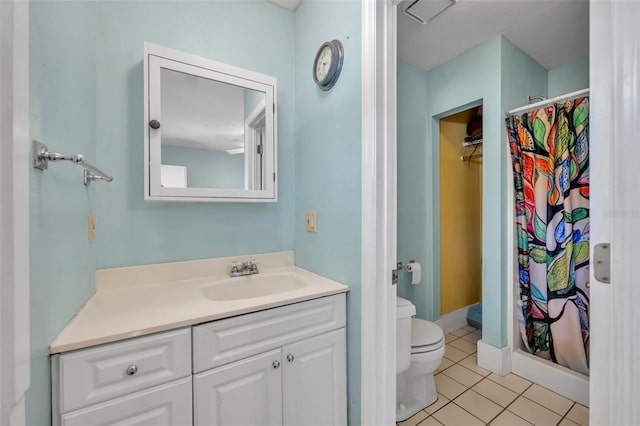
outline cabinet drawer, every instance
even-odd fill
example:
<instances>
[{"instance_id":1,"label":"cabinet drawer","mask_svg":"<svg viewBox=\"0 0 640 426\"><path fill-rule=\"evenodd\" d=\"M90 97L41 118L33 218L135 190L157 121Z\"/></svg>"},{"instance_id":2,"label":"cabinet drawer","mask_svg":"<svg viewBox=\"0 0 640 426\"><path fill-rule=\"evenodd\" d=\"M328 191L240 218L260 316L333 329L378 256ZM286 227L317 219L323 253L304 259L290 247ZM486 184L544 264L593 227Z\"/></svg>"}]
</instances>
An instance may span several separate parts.
<instances>
[{"instance_id":1,"label":"cabinet drawer","mask_svg":"<svg viewBox=\"0 0 640 426\"><path fill-rule=\"evenodd\" d=\"M101 426L112 425L125 426L142 425L165 426L192 426L192 377L183 379L112 400L62 415L61 426Z\"/></svg>"},{"instance_id":2,"label":"cabinet drawer","mask_svg":"<svg viewBox=\"0 0 640 426\"><path fill-rule=\"evenodd\" d=\"M331 296L239 316L193 327L193 350L194 372L198 373L224 364L279 347L285 344L345 326L345 294Z\"/></svg>"},{"instance_id":3,"label":"cabinet drawer","mask_svg":"<svg viewBox=\"0 0 640 426\"><path fill-rule=\"evenodd\" d=\"M52 359L52 364L54 386L58 386L59 404L59 411L63 413L76 409L185 377L191 375L190 348L191 339L190 329L186 328L128 340L63 354Z\"/></svg>"}]
</instances>

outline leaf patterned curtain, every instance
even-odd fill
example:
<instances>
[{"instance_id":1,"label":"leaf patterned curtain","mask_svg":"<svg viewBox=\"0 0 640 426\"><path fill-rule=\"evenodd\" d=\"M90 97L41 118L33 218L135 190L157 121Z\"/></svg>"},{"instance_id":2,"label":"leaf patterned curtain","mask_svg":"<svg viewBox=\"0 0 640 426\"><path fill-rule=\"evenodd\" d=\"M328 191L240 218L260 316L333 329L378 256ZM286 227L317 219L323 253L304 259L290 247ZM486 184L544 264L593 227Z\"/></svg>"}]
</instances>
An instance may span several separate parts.
<instances>
[{"instance_id":1,"label":"leaf patterned curtain","mask_svg":"<svg viewBox=\"0 0 640 426\"><path fill-rule=\"evenodd\" d=\"M584 374L588 374L589 352L589 192L588 96L545 107L519 116L508 116L506 120L514 174L516 223L519 275L519 322L522 339L529 352Z\"/></svg>"}]
</instances>

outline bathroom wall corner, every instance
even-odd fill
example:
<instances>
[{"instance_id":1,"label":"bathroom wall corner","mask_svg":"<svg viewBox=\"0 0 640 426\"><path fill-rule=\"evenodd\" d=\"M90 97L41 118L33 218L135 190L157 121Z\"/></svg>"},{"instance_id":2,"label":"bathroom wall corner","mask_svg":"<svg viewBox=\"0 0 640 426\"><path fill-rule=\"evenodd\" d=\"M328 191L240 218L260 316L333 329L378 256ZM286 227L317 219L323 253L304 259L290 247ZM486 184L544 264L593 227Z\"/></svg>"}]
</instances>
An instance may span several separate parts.
<instances>
[{"instance_id":1,"label":"bathroom wall corner","mask_svg":"<svg viewBox=\"0 0 640 426\"><path fill-rule=\"evenodd\" d=\"M439 249L440 241L439 226L440 222L438 202L440 198L439 147L439 119L478 105L483 105L483 153L483 178L484 187L500 187L500 176L498 167L502 118L500 92L501 66L500 67L501 44L500 37L496 37L427 72L428 107L427 126L427 154L424 167L430 171L430 180L426 182L424 190L428 199L426 213L428 240L427 262L423 267L426 277L434 282L433 292L425 297L416 297L415 304L419 312L433 312L435 318L440 317L440 264ZM484 239L483 244L483 303L489 298L489 307L493 305L492 299L499 297L499 293L495 292L496 275L499 275L499 250L497 241ZM483 233L492 235L499 231L499 222L492 207L496 202L496 193L484 190L483 195ZM498 320L486 327L483 323L483 330L487 339L499 341L496 337L500 335L500 324Z\"/></svg>"},{"instance_id":2,"label":"bathroom wall corner","mask_svg":"<svg viewBox=\"0 0 640 426\"><path fill-rule=\"evenodd\" d=\"M96 246L88 241L88 213L95 210L98 185L83 186L82 169L68 162L50 163L47 171L30 169L30 297L31 335L31 384L26 396L27 425L37 426L49 424L51 416L51 403L48 347L50 343L93 293L95 288ZM96 104L95 63L92 59L95 54L95 2L38 2L30 2L30 137L49 146L50 150L67 154L82 153L89 159L95 159L95 136Z\"/></svg>"},{"instance_id":3,"label":"bathroom wall corner","mask_svg":"<svg viewBox=\"0 0 640 426\"><path fill-rule=\"evenodd\" d=\"M547 92L549 98L562 95L590 87L589 86L589 57L586 56L575 61L561 65L548 71L548 88Z\"/></svg>"},{"instance_id":4,"label":"bathroom wall corner","mask_svg":"<svg viewBox=\"0 0 640 426\"><path fill-rule=\"evenodd\" d=\"M360 425L361 344L360 340L361 326L361 156L362 135L361 126L361 3L353 1L341 2L309 2L302 3L296 11L295 36L295 215L291 225L295 229L294 244L296 265L350 286L347 296L347 332L348 410L349 424ZM341 74L335 86L329 91L323 91L314 83L310 70L317 51L321 43L338 38L344 46L344 62ZM318 233L305 232L305 211L318 211Z\"/></svg>"},{"instance_id":5,"label":"bathroom wall corner","mask_svg":"<svg viewBox=\"0 0 640 426\"><path fill-rule=\"evenodd\" d=\"M508 297L509 287L514 288L515 284L514 280L512 246L508 240L514 236L513 196L512 192L512 175L506 128L504 122L504 115L502 112L501 133L500 172L501 176L499 209L501 218L500 237L501 275L500 288L493 289L501 294L500 307L500 338L488 342L499 348L508 345L508 331L513 320L508 314L510 310L507 305L512 302ZM502 111L528 104L528 96L547 96L548 80L548 71L524 52L504 37L501 37L501 62L502 72L501 87ZM484 310L488 307L483 305Z\"/></svg>"},{"instance_id":6,"label":"bathroom wall corner","mask_svg":"<svg viewBox=\"0 0 640 426\"><path fill-rule=\"evenodd\" d=\"M397 260L405 263L414 260L426 266L428 262L429 238L427 223L427 208L428 196L425 190L430 179L429 169L424 166L428 159L427 129L428 111L427 72L403 61L398 60L397 69L397 163L402 166L397 168ZM411 275L402 269L399 273L398 295L412 301L433 298L434 283L430 275L422 274L422 282L418 285L410 285ZM436 318L431 309L424 309L425 305L421 303L418 316L431 320Z\"/></svg>"},{"instance_id":7,"label":"bathroom wall corner","mask_svg":"<svg viewBox=\"0 0 640 426\"><path fill-rule=\"evenodd\" d=\"M477 342L477 352L478 366L499 375L503 376L511 372L511 347L505 347L498 348L493 345L485 343L482 339Z\"/></svg>"}]
</instances>

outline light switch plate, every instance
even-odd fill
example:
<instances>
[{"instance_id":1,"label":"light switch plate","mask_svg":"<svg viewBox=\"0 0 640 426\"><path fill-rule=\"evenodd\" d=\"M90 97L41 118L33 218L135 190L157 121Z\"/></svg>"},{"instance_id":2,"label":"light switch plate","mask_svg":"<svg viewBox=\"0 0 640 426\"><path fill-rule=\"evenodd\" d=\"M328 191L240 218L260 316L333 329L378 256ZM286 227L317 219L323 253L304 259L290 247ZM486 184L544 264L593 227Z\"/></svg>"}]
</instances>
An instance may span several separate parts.
<instances>
[{"instance_id":1,"label":"light switch plate","mask_svg":"<svg viewBox=\"0 0 640 426\"><path fill-rule=\"evenodd\" d=\"M94 242L95 238L96 227L95 216L93 212L89 212L88 217L88 236L89 242Z\"/></svg>"},{"instance_id":2,"label":"light switch plate","mask_svg":"<svg viewBox=\"0 0 640 426\"><path fill-rule=\"evenodd\" d=\"M312 232L316 233L317 231L317 212L315 211L307 211L306 214L306 231L308 232Z\"/></svg>"}]
</instances>

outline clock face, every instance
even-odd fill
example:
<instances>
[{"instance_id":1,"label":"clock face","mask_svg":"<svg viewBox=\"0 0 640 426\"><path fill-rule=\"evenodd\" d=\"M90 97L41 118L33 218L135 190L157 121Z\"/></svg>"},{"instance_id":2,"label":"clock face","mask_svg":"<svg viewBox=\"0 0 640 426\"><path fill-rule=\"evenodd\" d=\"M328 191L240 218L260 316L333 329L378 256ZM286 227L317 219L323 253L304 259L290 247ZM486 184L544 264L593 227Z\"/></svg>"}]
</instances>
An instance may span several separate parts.
<instances>
[{"instance_id":1,"label":"clock face","mask_svg":"<svg viewBox=\"0 0 640 426\"><path fill-rule=\"evenodd\" d=\"M320 52L317 57L315 71L315 77L318 82L324 82L328 75L331 67L332 59L332 51L330 46L325 46Z\"/></svg>"},{"instance_id":2,"label":"clock face","mask_svg":"<svg viewBox=\"0 0 640 426\"><path fill-rule=\"evenodd\" d=\"M330 90L336 82L341 72L344 55L344 50L342 44L339 40L331 40L333 41L323 43L317 52L313 66L313 79L320 89L324 91Z\"/></svg>"}]
</instances>

